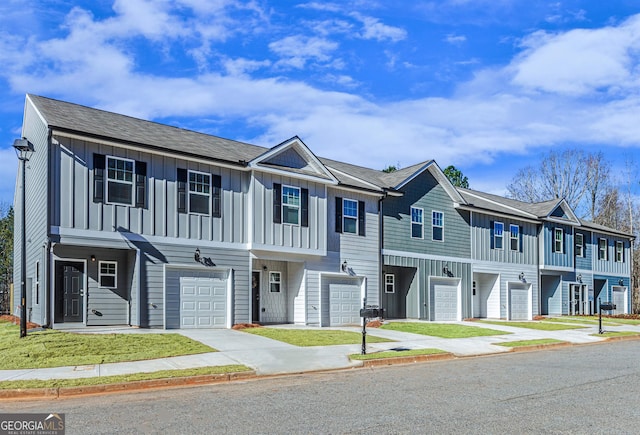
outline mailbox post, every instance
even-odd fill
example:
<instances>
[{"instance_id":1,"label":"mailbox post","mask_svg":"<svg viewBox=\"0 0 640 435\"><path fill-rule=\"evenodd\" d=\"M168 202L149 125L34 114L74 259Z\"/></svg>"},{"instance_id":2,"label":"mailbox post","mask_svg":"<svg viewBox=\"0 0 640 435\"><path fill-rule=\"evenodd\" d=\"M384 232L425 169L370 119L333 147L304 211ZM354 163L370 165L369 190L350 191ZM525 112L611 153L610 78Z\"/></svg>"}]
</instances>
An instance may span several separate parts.
<instances>
[{"instance_id":1,"label":"mailbox post","mask_svg":"<svg viewBox=\"0 0 640 435\"><path fill-rule=\"evenodd\" d=\"M617 309L616 304L610 303L612 302L600 303L600 298L598 299L599 305L599 334L603 334L604 332L602 328L602 310L606 310L609 311Z\"/></svg>"},{"instance_id":2,"label":"mailbox post","mask_svg":"<svg viewBox=\"0 0 640 435\"><path fill-rule=\"evenodd\" d=\"M373 305L367 305L365 300L365 305L360 311L360 317L363 318L362 339L362 345L361 354L366 356L366 329L367 319L379 317L383 317L383 309Z\"/></svg>"}]
</instances>

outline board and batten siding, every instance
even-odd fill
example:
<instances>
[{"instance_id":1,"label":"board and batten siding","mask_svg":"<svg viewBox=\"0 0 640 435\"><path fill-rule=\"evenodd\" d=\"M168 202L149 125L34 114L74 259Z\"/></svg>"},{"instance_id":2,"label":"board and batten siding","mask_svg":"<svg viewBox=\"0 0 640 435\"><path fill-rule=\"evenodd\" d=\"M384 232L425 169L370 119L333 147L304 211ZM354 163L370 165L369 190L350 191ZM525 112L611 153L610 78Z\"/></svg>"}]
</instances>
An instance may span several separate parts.
<instances>
[{"instance_id":1,"label":"board and batten siding","mask_svg":"<svg viewBox=\"0 0 640 435\"><path fill-rule=\"evenodd\" d=\"M594 247L592 239L592 233L587 231L582 231L576 230L576 234L579 233L583 235L583 256L575 256L575 266L577 270L591 270L592 266Z\"/></svg>"},{"instance_id":2,"label":"board and batten siding","mask_svg":"<svg viewBox=\"0 0 640 435\"><path fill-rule=\"evenodd\" d=\"M129 149L95 143L88 141L57 136L53 140L52 155L54 188L52 194L52 225L68 228L113 232L130 232L145 235L234 243L246 243L247 194L250 174L227 168ZM95 153L145 162L147 171L145 207L110 204L106 202L93 202L93 180L94 174L93 157ZM177 168L199 171L221 176L221 217L217 217L188 213L179 213L177 209Z\"/></svg>"},{"instance_id":3,"label":"board and batten siding","mask_svg":"<svg viewBox=\"0 0 640 435\"><path fill-rule=\"evenodd\" d=\"M45 311L46 285L49 274L46 249L48 233L48 211L50 206L48 195L49 189L48 148L48 126L44 123L31 103L27 98L24 115L22 134L34 147L34 152L30 153L29 160L25 166L26 188L25 192L26 226L26 271L28 320L38 324L44 324L47 318ZM15 311L15 305L20 304L22 265L22 196L23 192L22 175L19 166L16 174L16 185L14 201L14 266L13 270L14 294L14 306L10 308ZM36 276L36 263L39 263L39 276ZM16 160L18 166L22 165Z\"/></svg>"},{"instance_id":4,"label":"board and batten siding","mask_svg":"<svg viewBox=\"0 0 640 435\"><path fill-rule=\"evenodd\" d=\"M593 233L593 269L594 273L614 275L621 275L626 276L630 275L630 243L628 239L626 239L598 233ZM607 260L601 260L598 258L599 244L599 239L603 238L607 240ZM621 262L616 261L615 255L616 253L616 242L623 242L623 261Z\"/></svg>"},{"instance_id":5,"label":"board and batten siding","mask_svg":"<svg viewBox=\"0 0 640 435\"><path fill-rule=\"evenodd\" d=\"M479 261L487 261L511 264L536 265L538 260L537 225L533 223L526 222L483 214L474 212L472 218L472 226L471 230L473 259ZM502 249L496 249L492 240L493 234L493 230L492 226L494 222L500 222L504 224L503 241L503 245ZM512 250L510 245L511 241L510 225L515 225L519 226L520 232L518 250Z\"/></svg>"},{"instance_id":6,"label":"board and batten siding","mask_svg":"<svg viewBox=\"0 0 640 435\"><path fill-rule=\"evenodd\" d=\"M323 184L295 178L255 172L251 194L253 203L252 238L251 242L253 247L257 249L268 249L272 247L298 249L321 252L326 251L327 226L326 213L326 190ZM274 184L308 189L308 226L280 223L274 223L273 211L274 207Z\"/></svg>"},{"instance_id":7,"label":"board and batten siding","mask_svg":"<svg viewBox=\"0 0 640 435\"><path fill-rule=\"evenodd\" d=\"M429 315L432 311L429 284L429 277L442 278L455 278L460 279L461 291L461 305L462 319L472 317L472 287L473 275L471 263L454 261L442 259L428 259L397 255L383 255L384 266L394 266L415 268L416 272L413 282L406 297L406 317L432 320ZM445 264L450 272L451 276L447 276L442 272Z\"/></svg>"},{"instance_id":8,"label":"board and batten siding","mask_svg":"<svg viewBox=\"0 0 640 435\"><path fill-rule=\"evenodd\" d=\"M542 232L542 238L543 242L541 248L543 261L542 264L546 267L574 268L574 245L573 226L565 225L558 223L544 222ZM554 229L561 228L564 234L563 247L563 252L554 252Z\"/></svg>"},{"instance_id":9,"label":"board and batten siding","mask_svg":"<svg viewBox=\"0 0 640 435\"><path fill-rule=\"evenodd\" d=\"M470 259L470 235L469 212L456 210L451 198L437 181L428 171L424 171L401 189L405 194L401 197L388 197L383 200L383 249L395 250L434 255L444 255ZM420 239L411 237L411 207L423 208L423 229L424 237ZM444 221L443 241L432 241L432 215L433 211L443 212Z\"/></svg>"}]
</instances>

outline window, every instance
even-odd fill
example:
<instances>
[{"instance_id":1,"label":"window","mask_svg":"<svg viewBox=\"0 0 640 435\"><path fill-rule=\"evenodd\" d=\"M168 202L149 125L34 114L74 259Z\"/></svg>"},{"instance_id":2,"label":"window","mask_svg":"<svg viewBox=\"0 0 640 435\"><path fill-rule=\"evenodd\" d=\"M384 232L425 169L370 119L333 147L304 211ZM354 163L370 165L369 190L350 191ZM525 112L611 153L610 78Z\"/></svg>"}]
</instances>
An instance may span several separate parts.
<instances>
[{"instance_id":1,"label":"window","mask_svg":"<svg viewBox=\"0 0 640 435\"><path fill-rule=\"evenodd\" d=\"M280 293L281 289L281 272L270 272L269 275L269 280L270 292L279 293Z\"/></svg>"},{"instance_id":2,"label":"window","mask_svg":"<svg viewBox=\"0 0 640 435\"><path fill-rule=\"evenodd\" d=\"M128 205L133 205L134 169L134 161L132 160L107 156L107 202L112 203Z\"/></svg>"},{"instance_id":3,"label":"window","mask_svg":"<svg viewBox=\"0 0 640 435\"><path fill-rule=\"evenodd\" d=\"M39 298L40 290L39 292L40 284L40 261L36 261L35 266L35 276L32 289L33 293L35 293L32 300L34 300L36 305L40 304L39 303Z\"/></svg>"},{"instance_id":4,"label":"window","mask_svg":"<svg viewBox=\"0 0 640 435\"><path fill-rule=\"evenodd\" d=\"M599 238L598 241L598 260L602 260L606 261L607 259L607 239L605 238Z\"/></svg>"},{"instance_id":5,"label":"window","mask_svg":"<svg viewBox=\"0 0 640 435\"><path fill-rule=\"evenodd\" d=\"M411 238L418 238L423 239L423 209L419 208L411 207Z\"/></svg>"},{"instance_id":6,"label":"window","mask_svg":"<svg viewBox=\"0 0 640 435\"><path fill-rule=\"evenodd\" d=\"M510 225L510 249L513 251L519 251L520 245L519 247L520 241L520 227L517 225Z\"/></svg>"},{"instance_id":7,"label":"window","mask_svg":"<svg viewBox=\"0 0 640 435\"><path fill-rule=\"evenodd\" d=\"M437 241L443 241L443 212L433 211L432 214L432 240Z\"/></svg>"},{"instance_id":8,"label":"window","mask_svg":"<svg viewBox=\"0 0 640 435\"><path fill-rule=\"evenodd\" d=\"M112 288L116 288L117 278L117 262L105 261L99 261L99 283L100 287Z\"/></svg>"},{"instance_id":9,"label":"window","mask_svg":"<svg viewBox=\"0 0 640 435\"><path fill-rule=\"evenodd\" d=\"M210 213L211 183L211 175L205 173L193 171L188 171L189 208L189 212L207 215L211 214Z\"/></svg>"},{"instance_id":10,"label":"window","mask_svg":"<svg viewBox=\"0 0 640 435\"><path fill-rule=\"evenodd\" d=\"M343 199L343 232L348 233L357 234L358 228L358 202L353 200L347 199Z\"/></svg>"},{"instance_id":11,"label":"window","mask_svg":"<svg viewBox=\"0 0 640 435\"><path fill-rule=\"evenodd\" d=\"M576 257L584 257L584 238L583 234L579 233L575 233L575 253Z\"/></svg>"},{"instance_id":12,"label":"window","mask_svg":"<svg viewBox=\"0 0 640 435\"><path fill-rule=\"evenodd\" d=\"M622 241L616 241L616 248L615 261L618 262L624 262L624 245Z\"/></svg>"},{"instance_id":13,"label":"window","mask_svg":"<svg viewBox=\"0 0 640 435\"><path fill-rule=\"evenodd\" d=\"M493 243L494 249L503 249L503 238L504 224L501 222L494 222L493 227Z\"/></svg>"},{"instance_id":14,"label":"window","mask_svg":"<svg viewBox=\"0 0 640 435\"><path fill-rule=\"evenodd\" d=\"M553 251L557 253L564 253L564 230L560 228L555 228L554 231L554 238Z\"/></svg>"},{"instance_id":15,"label":"window","mask_svg":"<svg viewBox=\"0 0 640 435\"><path fill-rule=\"evenodd\" d=\"M282 186L282 222L285 223L297 225L299 224L300 196L300 188L286 186Z\"/></svg>"},{"instance_id":16,"label":"window","mask_svg":"<svg viewBox=\"0 0 640 435\"><path fill-rule=\"evenodd\" d=\"M385 274L385 293L395 293L395 275L393 274Z\"/></svg>"}]
</instances>

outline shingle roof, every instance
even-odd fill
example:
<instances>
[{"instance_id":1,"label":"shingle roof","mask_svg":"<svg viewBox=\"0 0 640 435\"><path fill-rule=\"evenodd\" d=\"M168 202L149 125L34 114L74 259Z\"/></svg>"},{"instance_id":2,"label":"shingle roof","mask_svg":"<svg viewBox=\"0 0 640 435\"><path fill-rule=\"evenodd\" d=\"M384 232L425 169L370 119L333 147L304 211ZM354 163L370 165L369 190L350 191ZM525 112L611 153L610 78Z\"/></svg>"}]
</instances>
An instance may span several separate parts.
<instances>
[{"instance_id":1,"label":"shingle roof","mask_svg":"<svg viewBox=\"0 0 640 435\"><path fill-rule=\"evenodd\" d=\"M561 200L553 200L537 203L529 203L503 197L469 189L459 188L457 189L469 204L474 207L487 210L501 213L530 218L543 218L548 216Z\"/></svg>"}]
</instances>

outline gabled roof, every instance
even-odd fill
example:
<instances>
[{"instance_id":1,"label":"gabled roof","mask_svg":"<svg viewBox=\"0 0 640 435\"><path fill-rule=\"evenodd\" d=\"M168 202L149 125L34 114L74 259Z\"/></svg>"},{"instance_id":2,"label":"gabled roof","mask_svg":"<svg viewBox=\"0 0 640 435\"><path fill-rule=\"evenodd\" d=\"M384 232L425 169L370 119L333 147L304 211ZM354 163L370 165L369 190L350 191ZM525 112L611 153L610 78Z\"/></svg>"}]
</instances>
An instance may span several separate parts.
<instances>
[{"instance_id":1,"label":"gabled roof","mask_svg":"<svg viewBox=\"0 0 640 435\"><path fill-rule=\"evenodd\" d=\"M334 176L311 151L298 136L294 137L268 150L248 163L249 167L262 169L263 171L279 173L286 172L292 172L309 177L320 179L319 181L327 181L333 184L338 184L338 180Z\"/></svg>"},{"instance_id":2,"label":"gabled roof","mask_svg":"<svg viewBox=\"0 0 640 435\"><path fill-rule=\"evenodd\" d=\"M430 160L387 174L383 173L382 179L392 185L393 189L397 190L401 189L417 177L426 171L428 171L444 189L454 203L461 204L466 204L465 200L434 160Z\"/></svg>"},{"instance_id":3,"label":"gabled roof","mask_svg":"<svg viewBox=\"0 0 640 435\"><path fill-rule=\"evenodd\" d=\"M565 199L561 199L553 209L545 216L545 220L572 225L580 225L580 221L566 201Z\"/></svg>"},{"instance_id":4,"label":"gabled roof","mask_svg":"<svg viewBox=\"0 0 640 435\"><path fill-rule=\"evenodd\" d=\"M584 220L580 220L581 226L586 229L590 231L604 233L627 238L635 239L634 235L602 225L592 222Z\"/></svg>"},{"instance_id":5,"label":"gabled roof","mask_svg":"<svg viewBox=\"0 0 640 435\"><path fill-rule=\"evenodd\" d=\"M500 196L463 188L456 188L465 199L468 206L474 209L484 210L489 213L498 213L526 219L538 219L539 215L532 210L531 204L506 198Z\"/></svg>"}]
</instances>

